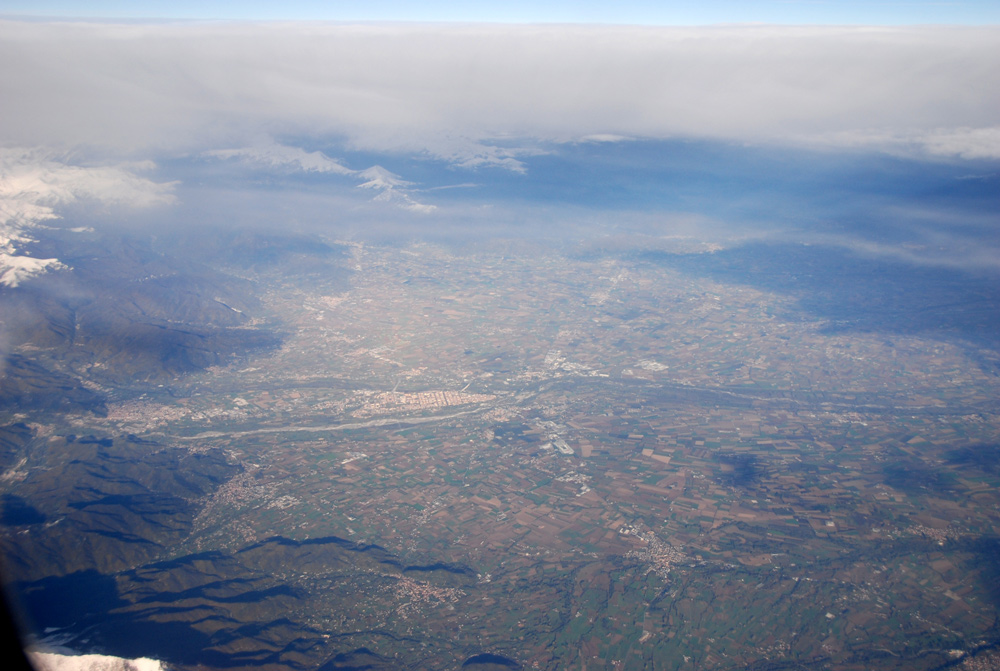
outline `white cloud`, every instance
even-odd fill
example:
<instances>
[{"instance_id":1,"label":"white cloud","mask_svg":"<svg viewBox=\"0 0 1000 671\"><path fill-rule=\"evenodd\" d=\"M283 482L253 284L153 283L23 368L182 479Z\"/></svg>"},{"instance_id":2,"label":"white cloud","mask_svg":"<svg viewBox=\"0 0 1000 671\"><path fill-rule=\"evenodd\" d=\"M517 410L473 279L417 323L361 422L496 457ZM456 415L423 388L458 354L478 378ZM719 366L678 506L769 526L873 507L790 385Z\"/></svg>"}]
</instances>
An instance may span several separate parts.
<instances>
[{"instance_id":1,"label":"white cloud","mask_svg":"<svg viewBox=\"0 0 1000 671\"><path fill-rule=\"evenodd\" d=\"M869 149L874 148L887 153L912 157L931 156L947 158L976 159L1000 159L1000 126L978 128L960 127L917 130L905 129L891 131L859 130L796 138L800 143L830 148L852 148Z\"/></svg>"},{"instance_id":2,"label":"white cloud","mask_svg":"<svg viewBox=\"0 0 1000 671\"><path fill-rule=\"evenodd\" d=\"M499 138L552 141L623 137L699 137L759 142L825 138L868 139L877 147L886 136L927 137L926 152L978 157L977 143L1000 126L1000 27L902 27L898 28L746 26L694 28L312 23L238 24L198 23L113 25L0 21L1 142L98 146L123 151L201 151L207 146L245 146L261 134L345 137L355 149L419 151L469 167L489 165L519 169L518 151Z\"/></svg>"},{"instance_id":3,"label":"white cloud","mask_svg":"<svg viewBox=\"0 0 1000 671\"><path fill-rule=\"evenodd\" d=\"M206 151L204 156L221 159L236 159L251 164L274 169L285 169L297 171L350 175L356 173L319 151L307 152L301 148L282 145L272 141L255 146L235 149Z\"/></svg>"},{"instance_id":4,"label":"white cloud","mask_svg":"<svg viewBox=\"0 0 1000 671\"><path fill-rule=\"evenodd\" d=\"M130 207L148 207L173 202L173 183L158 184L135 174L135 170L147 167L142 164L88 167L67 165L50 160L32 161L28 155L21 155L30 160L14 163L0 162L0 197L34 205L41 204L59 204L88 199L96 200L107 204Z\"/></svg>"},{"instance_id":5,"label":"white cloud","mask_svg":"<svg viewBox=\"0 0 1000 671\"><path fill-rule=\"evenodd\" d=\"M988 128L968 128L942 129L928 133L920 137L919 141L929 154L970 159L1000 159L1000 126Z\"/></svg>"},{"instance_id":6,"label":"white cloud","mask_svg":"<svg viewBox=\"0 0 1000 671\"><path fill-rule=\"evenodd\" d=\"M611 143L627 141L631 138L619 135L606 133L595 133L584 136L578 140L581 142L596 143Z\"/></svg>"},{"instance_id":7,"label":"white cloud","mask_svg":"<svg viewBox=\"0 0 1000 671\"><path fill-rule=\"evenodd\" d=\"M502 147L490 144L490 139L477 140L459 137L437 137L423 150L460 168L475 169L483 167L500 168L519 173L525 173L526 169L520 158L527 156L543 154L543 150L533 147Z\"/></svg>"}]
</instances>

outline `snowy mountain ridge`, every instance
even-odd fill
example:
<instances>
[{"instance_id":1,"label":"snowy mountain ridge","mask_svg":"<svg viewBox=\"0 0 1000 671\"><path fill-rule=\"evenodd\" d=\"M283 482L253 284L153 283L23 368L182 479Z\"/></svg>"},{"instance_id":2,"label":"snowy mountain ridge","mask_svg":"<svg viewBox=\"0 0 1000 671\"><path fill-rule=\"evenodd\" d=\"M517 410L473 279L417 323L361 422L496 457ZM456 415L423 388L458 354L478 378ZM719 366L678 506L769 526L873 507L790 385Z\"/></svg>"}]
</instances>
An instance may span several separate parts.
<instances>
[{"instance_id":1,"label":"snowy mountain ridge","mask_svg":"<svg viewBox=\"0 0 1000 671\"><path fill-rule=\"evenodd\" d=\"M143 208L173 202L174 183L156 183L135 173L155 167L151 162L125 163L115 166L76 166L62 162L53 153L35 149L0 149L0 285L14 288L29 278L45 272L66 267L57 259L43 259L34 257L23 247L35 241L29 232L44 222L61 218L54 208L73 202L90 200L109 205Z\"/></svg>"},{"instance_id":2,"label":"snowy mountain ridge","mask_svg":"<svg viewBox=\"0 0 1000 671\"><path fill-rule=\"evenodd\" d=\"M436 206L421 203L411 196L413 183L405 180L400 176L378 165L361 170L350 169L321 151L309 152L301 148L270 142L248 147L204 152L202 156L223 160L238 160L246 164L272 170L287 170L293 172L322 173L354 177L364 180L356 187L378 191L372 201L389 203L414 212L428 213L435 210Z\"/></svg>"},{"instance_id":3,"label":"snowy mountain ridge","mask_svg":"<svg viewBox=\"0 0 1000 671\"><path fill-rule=\"evenodd\" d=\"M160 661L147 658L127 659L111 656L94 654L76 655L32 651L26 653L33 666L39 671L164 671L165 667Z\"/></svg>"}]
</instances>

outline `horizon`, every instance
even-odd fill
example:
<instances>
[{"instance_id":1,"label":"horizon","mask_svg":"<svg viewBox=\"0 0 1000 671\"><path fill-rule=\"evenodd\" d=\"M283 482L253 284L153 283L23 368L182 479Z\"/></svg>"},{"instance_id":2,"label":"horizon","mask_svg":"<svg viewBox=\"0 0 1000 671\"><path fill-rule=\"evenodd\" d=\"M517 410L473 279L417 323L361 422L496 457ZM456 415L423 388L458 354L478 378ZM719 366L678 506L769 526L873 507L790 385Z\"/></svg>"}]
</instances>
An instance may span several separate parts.
<instances>
[{"instance_id":1,"label":"horizon","mask_svg":"<svg viewBox=\"0 0 1000 671\"><path fill-rule=\"evenodd\" d=\"M485 1L459 3L443 1L414 4L398 0L330 3L300 0L275 6L268 3L208 2L107 2L87 2L85 13L74 2L29 2L6 0L0 16L94 20L109 19L132 20L197 20L298 21L321 20L348 22L413 22L628 25L665 26L697 26L729 24L834 25L988 25L1000 23L1000 7L989 1L940 2L933 0L915 0L908 2L860 2L852 0L821 2L797 2L786 0L747 3L722 0L661 3L638 0L626 2L516 2L500 3Z\"/></svg>"}]
</instances>

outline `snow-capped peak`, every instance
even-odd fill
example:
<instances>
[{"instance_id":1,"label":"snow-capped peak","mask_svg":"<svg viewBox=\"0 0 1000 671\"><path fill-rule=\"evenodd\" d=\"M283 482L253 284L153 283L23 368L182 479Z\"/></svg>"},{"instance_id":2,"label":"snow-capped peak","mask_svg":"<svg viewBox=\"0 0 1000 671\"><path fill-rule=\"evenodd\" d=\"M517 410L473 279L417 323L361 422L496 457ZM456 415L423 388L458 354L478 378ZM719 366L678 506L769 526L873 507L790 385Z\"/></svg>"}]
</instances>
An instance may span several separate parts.
<instances>
[{"instance_id":1,"label":"snow-capped peak","mask_svg":"<svg viewBox=\"0 0 1000 671\"><path fill-rule=\"evenodd\" d=\"M413 184L377 164L356 174L367 180L357 187L377 190L381 192L372 199L381 202L392 203L404 209L425 214L435 211L436 206L419 202L410 195L406 187Z\"/></svg>"},{"instance_id":2,"label":"snow-capped peak","mask_svg":"<svg viewBox=\"0 0 1000 671\"><path fill-rule=\"evenodd\" d=\"M0 285L15 287L28 278L46 271L64 267L57 259L36 259L18 249L33 241L29 232L43 221L60 218L53 206L81 200L91 199L110 204L145 207L172 202L174 183L155 183L135 173L152 167L150 163L84 167L65 164L44 151L13 148L0 150Z\"/></svg>"},{"instance_id":3,"label":"snow-capped peak","mask_svg":"<svg viewBox=\"0 0 1000 671\"><path fill-rule=\"evenodd\" d=\"M378 164L360 171L348 168L320 151L308 152L301 148L284 145L270 141L255 146L236 149L217 150L205 152L202 156L225 160L233 159L259 167L296 172L326 173L349 176L363 180L357 187L378 192L372 200L390 203L407 210L425 213L433 211L436 207L418 202L410 195L408 188L413 184Z\"/></svg>"},{"instance_id":4,"label":"snow-capped peak","mask_svg":"<svg viewBox=\"0 0 1000 671\"><path fill-rule=\"evenodd\" d=\"M359 185L360 188L381 189L391 189L399 187L406 187L412 185L412 183L404 180L399 176L378 165L376 165L361 171L357 174L367 181Z\"/></svg>"}]
</instances>

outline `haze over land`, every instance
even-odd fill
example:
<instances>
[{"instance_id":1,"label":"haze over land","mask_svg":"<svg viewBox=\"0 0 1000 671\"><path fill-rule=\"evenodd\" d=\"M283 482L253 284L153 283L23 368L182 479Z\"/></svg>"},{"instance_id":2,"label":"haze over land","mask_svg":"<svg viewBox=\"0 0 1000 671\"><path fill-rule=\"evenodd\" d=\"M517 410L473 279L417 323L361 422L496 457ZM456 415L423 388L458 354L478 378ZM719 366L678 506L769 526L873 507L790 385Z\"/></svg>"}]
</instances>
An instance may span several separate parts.
<instances>
[{"instance_id":1,"label":"haze over land","mask_svg":"<svg viewBox=\"0 0 1000 671\"><path fill-rule=\"evenodd\" d=\"M467 24L39 21L0 20L0 110L0 526L5 582L21 606L32 647L161 660L172 668L997 669L1000 407L1000 29L993 26L635 26Z\"/></svg>"}]
</instances>

